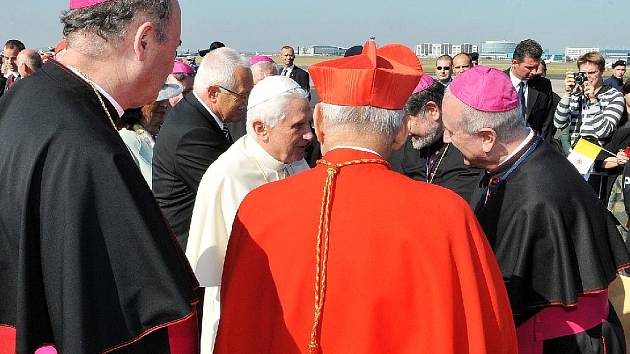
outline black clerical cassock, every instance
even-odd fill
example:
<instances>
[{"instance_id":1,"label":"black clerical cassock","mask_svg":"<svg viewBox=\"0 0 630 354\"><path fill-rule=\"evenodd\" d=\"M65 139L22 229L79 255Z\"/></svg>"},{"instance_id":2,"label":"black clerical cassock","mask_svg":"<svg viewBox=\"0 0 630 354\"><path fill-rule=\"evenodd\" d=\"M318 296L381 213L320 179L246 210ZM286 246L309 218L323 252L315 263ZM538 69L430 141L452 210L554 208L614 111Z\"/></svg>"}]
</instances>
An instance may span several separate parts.
<instances>
[{"instance_id":1,"label":"black clerical cassock","mask_svg":"<svg viewBox=\"0 0 630 354\"><path fill-rule=\"evenodd\" d=\"M116 119L117 113L105 98L103 106L92 87L61 64L49 60L41 70L27 80L21 80L0 101L0 352L30 353L49 343L60 353L99 353L112 351L118 353L193 353L196 347L196 281L181 250L172 235L142 175L106 114L105 109Z\"/></svg>"},{"instance_id":2,"label":"black clerical cassock","mask_svg":"<svg viewBox=\"0 0 630 354\"><path fill-rule=\"evenodd\" d=\"M478 218L494 250L504 277L517 328L544 309L554 306L564 306L568 308L578 303L578 297L605 292L609 284L616 276L618 270L630 266L630 257L611 214L606 209L589 186L570 163L547 143L538 139L538 146L532 146L536 141L535 137L515 156L487 176L486 183L491 185L490 194L484 204L485 196L479 196L481 202L477 211ZM609 318L600 325L583 332L546 340L544 344L544 353L592 353L586 347L602 342L600 338L605 337L608 353L624 353L623 333L611 306ZM529 155L519 162L524 153ZM509 177L502 179L510 169ZM523 339L519 331L519 341Z\"/></svg>"}]
</instances>

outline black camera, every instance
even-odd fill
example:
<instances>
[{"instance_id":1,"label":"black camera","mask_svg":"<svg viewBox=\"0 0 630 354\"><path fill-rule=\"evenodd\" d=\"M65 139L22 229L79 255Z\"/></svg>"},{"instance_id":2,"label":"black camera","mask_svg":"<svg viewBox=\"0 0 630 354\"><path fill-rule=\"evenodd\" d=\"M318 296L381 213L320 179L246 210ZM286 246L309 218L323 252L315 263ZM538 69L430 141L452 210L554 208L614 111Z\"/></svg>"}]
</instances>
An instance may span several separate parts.
<instances>
[{"instance_id":1,"label":"black camera","mask_svg":"<svg viewBox=\"0 0 630 354\"><path fill-rule=\"evenodd\" d=\"M576 85L582 85L586 80L587 82L587 76L586 72L579 72L574 75L574 78Z\"/></svg>"}]
</instances>

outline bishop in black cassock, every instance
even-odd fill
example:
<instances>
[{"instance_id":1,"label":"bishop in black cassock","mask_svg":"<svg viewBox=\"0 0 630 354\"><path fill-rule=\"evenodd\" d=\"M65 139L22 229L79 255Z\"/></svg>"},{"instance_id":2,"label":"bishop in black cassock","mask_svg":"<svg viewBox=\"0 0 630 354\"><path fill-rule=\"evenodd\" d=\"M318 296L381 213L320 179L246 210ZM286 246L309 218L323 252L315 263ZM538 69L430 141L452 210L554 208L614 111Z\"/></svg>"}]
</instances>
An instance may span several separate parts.
<instances>
[{"instance_id":1,"label":"bishop in black cassock","mask_svg":"<svg viewBox=\"0 0 630 354\"><path fill-rule=\"evenodd\" d=\"M484 182L485 190L478 195L476 214L496 255L510 299L519 342L519 354L574 353L625 353L624 334L613 308L609 306L607 289L619 270L630 267L630 257L611 215L572 165L531 129L526 127L520 115L518 97L509 79L497 70L479 66L459 75L451 85L444 101L443 120L445 127L444 140L459 147L467 161L488 171ZM475 127L475 121L481 123L473 134L463 127ZM475 114L465 113L468 108L476 109Z\"/></svg>"},{"instance_id":2,"label":"bishop in black cassock","mask_svg":"<svg viewBox=\"0 0 630 354\"><path fill-rule=\"evenodd\" d=\"M116 349L116 353L189 353L184 348L196 334L195 289L198 285L184 256L131 155L107 116L105 109L115 121L119 117L109 101L101 95L102 104L93 87L59 62L49 60L42 69L27 80L20 80L0 101L0 298L0 353L32 353L41 347L52 343L59 353L97 353Z\"/></svg>"}]
</instances>

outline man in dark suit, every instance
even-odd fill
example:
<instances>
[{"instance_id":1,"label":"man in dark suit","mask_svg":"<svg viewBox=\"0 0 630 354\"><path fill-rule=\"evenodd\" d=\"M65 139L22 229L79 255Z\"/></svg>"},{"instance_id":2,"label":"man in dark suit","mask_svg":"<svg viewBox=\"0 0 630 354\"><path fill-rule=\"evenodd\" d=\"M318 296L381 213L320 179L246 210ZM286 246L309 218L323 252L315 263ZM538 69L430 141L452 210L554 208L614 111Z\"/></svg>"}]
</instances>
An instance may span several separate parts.
<instances>
[{"instance_id":1,"label":"man in dark suit","mask_svg":"<svg viewBox=\"0 0 630 354\"><path fill-rule=\"evenodd\" d=\"M180 244L185 251L192 212L199 183L206 170L233 142L227 127L228 122L237 121L243 117L246 111L248 97L254 83L248 61L243 59L238 52L226 47L213 50L205 56L196 75L193 91L182 99L167 115L154 148L153 161L153 192L163 212L176 234ZM232 74L227 77L223 74L226 70Z\"/></svg>"},{"instance_id":2,"label":"man in dark suit","mask_svg":"<svg viewBox=\"0 0 630 354\"><path fill-rule=\"evenodd\" d=\"M25 45L20 40L11 39L6 42L3 48L2 55L3 75L2 86L0 89L0 96L6 91L10 89L16 81L17 81L21 78L18 72L18 68L17 59L20 52L25 49Z\"/></svg>"},{"instance_id":3,"label":"man in dark suit","mask_svg":"<svg viewBox=\"0 0 630 354\"><path fill-rule=\"evenodd\" d=\"M539 43L531 39L527 39L520 42L515 48L511 65L505 72L510 78L518 94L523 114L523 118L531 128L543 137L546 141L551 142L555 132L553 121L553 116L556 107L554 103L552 87L550 80L546 78L536 75L537 70L542 58L543 50Z\"/></svg>"},{"instance_id":4,"label":"man in dark suit","mask_svg":"<svg viewBox=\"0 0 630 354\"><path fill-rule=\"evenodd\" d=\"M294 65L295 56L294 49L290 46L284 46L281 50L281 55L283 62L283 67L280 74L282 76L288 76L299 84L309 95L309 102L310 100L310 78L308 72Z\"/></svg>"}]
</instances>

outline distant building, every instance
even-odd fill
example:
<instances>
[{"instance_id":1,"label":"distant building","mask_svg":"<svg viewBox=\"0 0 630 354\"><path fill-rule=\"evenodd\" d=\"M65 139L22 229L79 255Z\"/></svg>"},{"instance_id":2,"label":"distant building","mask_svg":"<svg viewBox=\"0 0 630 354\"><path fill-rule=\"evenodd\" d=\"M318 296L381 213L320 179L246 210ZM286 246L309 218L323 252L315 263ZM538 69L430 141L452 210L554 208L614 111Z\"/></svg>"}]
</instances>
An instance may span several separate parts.
<instances>
[{"instance_id":1,"label":"distant building","mask_svg":"<svg viewBox=\"0 0 630 354\"><path fill-rule=\"evenodd\" d=\"M308 47L299 47L297 55L302 56L343 56L348 48L338 47L339 46L321 45L315 45Z\"/></svg>"},{"instance_id":2,"label":"distant building","mask_svg":"<svg viewBox=\"0 0 630 354\"><path fill-rule=\"evenodd\" d=\"M604 57L606 61L606 66L611 67L613 63L619 60L623 60L627 62L630 61L630 49L604 49L600 52Z\"/></svg>"},{"instance_id":3,"label":"distant building","mask_svg":"<svg viewBox=\"0 0 630 354\"><path fill-rule=\"evenodd\" d=\"M545 55L543 55L542 59L547 63L558 63L565 62L565 55L563 54L556 54L550 53Z\"/></svg>"},{"instance_id":4,"label":"distant building","mask_svg":"<svg viewBox=\"0 0 630 354\"><path fill-rule=\"evenodd\" d=\"M469 43L456 44L446 43L422 43L416 45L416 55L422 58L437 58L443 55L449 55L453 56L460 53L464 52L469 53L473 52L477 52L477 45L473 45Z\"/></svg>"},{"instance_id":5,"label":"distant building","mask_svg":"<svg viewBox=\"0 0 630 354\"><path fill-rule=\"evenodd\" d=\"M567 61L572 61L576 60L581 56L589 52L599 52L599 48L574 47L568 47L566 48L565 49L565 57Z\"/></svg>"},{"instance_id":6,"label":"distant building","mask_svg":"<svg viewBox=\"0 0 630 354\"><path fill-rule=\"evenodd\" d=\"M487 59L504 60L511 59L517 44L515 42L503 40L498 41L486 41L481 44L481 51L479 52L480 58Z\"/></svg>"}]
</instances>

